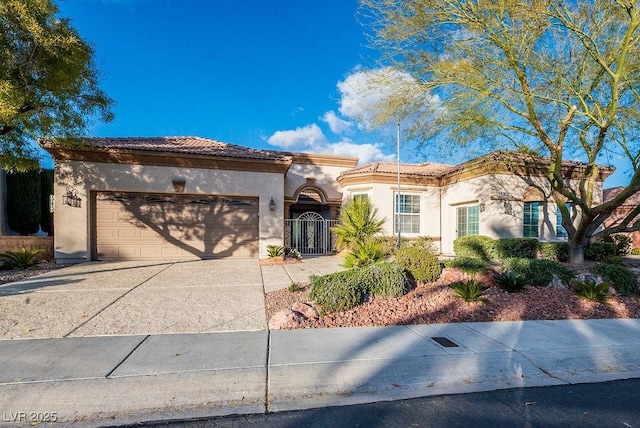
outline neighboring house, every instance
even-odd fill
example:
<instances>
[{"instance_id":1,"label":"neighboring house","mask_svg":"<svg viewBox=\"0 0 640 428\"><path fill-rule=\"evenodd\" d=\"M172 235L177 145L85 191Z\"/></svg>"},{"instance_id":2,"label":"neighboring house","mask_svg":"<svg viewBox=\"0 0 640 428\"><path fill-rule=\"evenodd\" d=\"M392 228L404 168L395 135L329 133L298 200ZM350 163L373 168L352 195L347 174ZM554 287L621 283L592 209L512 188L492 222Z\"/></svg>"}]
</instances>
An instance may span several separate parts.
<instances>
[{"instance_id":1,"label":"neighboring house","mask_svg":"<svg viewBox=\"0 0 640 428\"><path fill-rule=\"evenodd\" d=\"M605 227L616 225L621 220L625 218L629 213L633 209L640 205L640 193L639 191L625 201L625 203L618 207L605 222ZM619 194L625 188L620 186L619 187L604 189L604 200L605 202L609 201ZM640 231L635 231L629 235L632 239L632 248L640 248Z\"/></svg>"},{"instance_id":2,"label":"neighboring house","mask_svg":"<svg viewBox=\"0 0 640 428\"><path fill-rule=\"evenodd\" d=\"M452 254L454 238L479 233L497 238L530 236L546 241L566 239L558 225L555 203L549 202L548 184L543 176L545 162L525 156L496 152L456 166L429 163L400 166L400 190L397 185L397 165L392 163L374 163L357 167L357 158L252 149L197 137L163 137L159 138L86 138L81 147L68 148L53 141L41 141L42 146L55 158L55 254L58 262L78 262L87 260L160 259L191 259L225 257L267 257L267 246L286 244L306 254L323 254L332 250L329 228L338 219L340 208L353 197L368 197L387 219L385 233L395 236L398 220L404 237L431 236L442 253ZM575 171L585 167L582 163L566 162L563 169L568 182ZM602 167L597 194L602 195L601 182L614 170ZM399 193L400 204L393 204Z\"/></svg>"}]
</instances>

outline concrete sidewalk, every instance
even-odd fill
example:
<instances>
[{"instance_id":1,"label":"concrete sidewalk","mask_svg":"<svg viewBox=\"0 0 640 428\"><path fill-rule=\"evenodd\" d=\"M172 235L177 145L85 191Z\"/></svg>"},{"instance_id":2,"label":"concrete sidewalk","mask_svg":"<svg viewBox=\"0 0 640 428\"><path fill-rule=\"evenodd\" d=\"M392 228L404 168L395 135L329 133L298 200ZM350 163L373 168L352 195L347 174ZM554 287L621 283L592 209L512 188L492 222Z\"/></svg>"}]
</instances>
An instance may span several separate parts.
<instances>
[{"instance_id":1,"label":"concrete sidewalk","mask_svg":"<svg viewBox=\"0 0 640 428\"><path fill-rule=\"evenodd\" d=\"M26 422L39 422L35 418L54 415L58 422L75 422L81 426L115 425L129 422L277 411L506 388L604 381L640 377L640 319L605 320L534 321L277 331L261 331L17 340L0 340L0 423L11 424L20 419ZM452 342L441 346L435 338L445 338Z\"/></svg>"}]
</instances>

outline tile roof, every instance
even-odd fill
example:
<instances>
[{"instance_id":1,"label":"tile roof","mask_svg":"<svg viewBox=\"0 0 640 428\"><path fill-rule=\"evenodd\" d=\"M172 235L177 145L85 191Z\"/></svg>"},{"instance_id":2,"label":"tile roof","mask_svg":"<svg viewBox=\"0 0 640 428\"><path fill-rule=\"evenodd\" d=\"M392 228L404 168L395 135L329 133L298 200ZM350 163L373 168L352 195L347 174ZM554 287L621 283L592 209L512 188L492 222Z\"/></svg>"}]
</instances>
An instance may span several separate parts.
<instances>
[{"instance_id":1,"label":"tile roof","mask_svg":"<svg viewBox=\"0 0 640 428\"><path fill-rule=\"evenodd\" d=\"M457 166L428 162L417 164L400 164L400 171L401 175L432 177L440 177L442 175L458 168ZM397 163L391 162L375 162L345 171L339 175L344 176L378 173L385 174L397 174Z\"/></svg>"},{"instance_id":2,"label":"tile roof","mask_svg":"<svg viewBox=\"0 0 640 428\"><path fill-rule=\"evenodd\" d=\"M108 149L159 152L194 155L252 159L263 160L285 161L290 158L284 154L274 151L259 150L199 137L117 137L115 138L81 138L81 146L102 149ZM48 145L55 145L55 142L44 142Z\"/></svg>"},{"instance_id":3,"label":"tile roof","mask_svg":"<svg viewBox=\"0 0 640 428\"><path fill-rule=\"evenodd\" d=\"M611 200L617 196L621 192L626 188L622 186L612 188L604 189L603 194L604 201L607 202ZM636 192L636 193L629 197L622 205L634 205L632 206L640 205L640 192Z\"/></svg>"}]
</instances>

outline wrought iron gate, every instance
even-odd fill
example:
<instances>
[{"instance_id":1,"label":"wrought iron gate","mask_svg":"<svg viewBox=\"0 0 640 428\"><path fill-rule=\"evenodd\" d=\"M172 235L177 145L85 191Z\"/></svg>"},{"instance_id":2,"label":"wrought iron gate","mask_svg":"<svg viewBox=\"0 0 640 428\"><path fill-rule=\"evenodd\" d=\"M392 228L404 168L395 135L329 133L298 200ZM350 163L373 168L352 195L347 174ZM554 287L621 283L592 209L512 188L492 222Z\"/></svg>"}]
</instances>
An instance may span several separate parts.
<instances>
[{"instance_id":1,"label":"wrought iron gate","mask_svg":"<svg viewBox=\"0 0 640 428\"><path fill-rule=\"evenodd\" d=\"M320 214L313 212L308 212L301 214L297 219L289 219L285 220L285 245L296 250L301 254L306 255L318 255L331 254L335 249L335 239L330 228L338 224L338 220L326 220Z\"/></svg>"}]
</instances>

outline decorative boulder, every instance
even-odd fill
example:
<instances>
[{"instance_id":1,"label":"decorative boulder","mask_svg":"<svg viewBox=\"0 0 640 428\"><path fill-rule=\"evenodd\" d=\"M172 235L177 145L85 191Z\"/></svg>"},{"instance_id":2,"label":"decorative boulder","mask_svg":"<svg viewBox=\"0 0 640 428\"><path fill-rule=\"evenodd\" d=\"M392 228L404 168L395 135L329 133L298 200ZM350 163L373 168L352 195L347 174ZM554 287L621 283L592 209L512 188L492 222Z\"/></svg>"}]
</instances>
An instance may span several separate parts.
<instances>
[{"instance_id":1,"label":"decorative boulder","mask_svg":"<svg viewBox=\"0 0 640 428\"><path fill-rule=\"evenodd\" d=\"M548 286L550 288L555 289L566 290L569 288L568 287L559 277L554 274L552 279Z\"/></svg>"},{"instance_id":2,"label":"decorative boulder","mask_svg":"<svg viewBox=\"0 0 640 428\"><path fill-rule=\"evenodd\" d=\"M304 317L301 314L289 309L284 309L274 314L269 321L268 326L269 330L290 329L299 326Z\"/></svg>"},{"instance_id":3,"label":"decorative boulder","mask_svg":"<svg viewBox=\"0 0 640 428\"><path fill-rule=\"evenodd\" d=\"M308 319L319 320L319 314L317 310L310 305L305 303L295 302L291 309L296 312Z\"/></svg>"}]
</instances>

